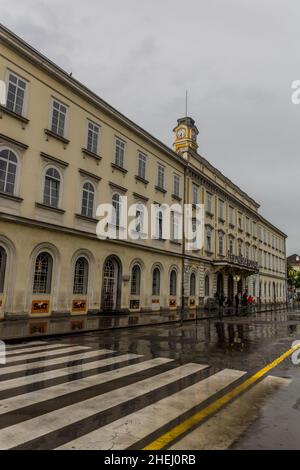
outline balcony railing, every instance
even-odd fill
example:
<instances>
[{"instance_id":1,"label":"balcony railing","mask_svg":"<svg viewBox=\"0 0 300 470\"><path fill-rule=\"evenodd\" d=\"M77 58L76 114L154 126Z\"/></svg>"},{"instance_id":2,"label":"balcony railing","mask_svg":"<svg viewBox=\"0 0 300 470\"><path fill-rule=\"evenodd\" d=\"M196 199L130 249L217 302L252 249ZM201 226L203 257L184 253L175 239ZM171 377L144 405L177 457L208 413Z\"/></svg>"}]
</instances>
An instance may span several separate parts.
<instances>
[{"instance_id":1,"label":"balcony railing","mask_svg":"<svg viewBox=\"0 0 300 470\"><path fill-rule=\"evenodd\" d=\"M253 269L258 270L259 264L258 266L258 262L251 260L248 258L241 255L235 255L229 252L228 251L227 259L230 263L249 268Z\"/></svg>"}]
</instances>

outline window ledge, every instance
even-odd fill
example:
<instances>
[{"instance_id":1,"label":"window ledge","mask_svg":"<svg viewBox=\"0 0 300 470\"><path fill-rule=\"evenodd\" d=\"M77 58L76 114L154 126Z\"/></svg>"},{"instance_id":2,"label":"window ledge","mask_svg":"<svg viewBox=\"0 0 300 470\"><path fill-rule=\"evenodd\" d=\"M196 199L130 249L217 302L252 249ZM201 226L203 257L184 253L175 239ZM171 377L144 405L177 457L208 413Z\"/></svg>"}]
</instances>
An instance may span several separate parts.
<instances>
[{"instance_id":1,"label":"window ledge","mask_svg":"<svg viewBox=\"0 0 300 470\"><path fill-rule=\"evenodd\" d=\"M211 219L214 215L212 212L208 211L206 211L206 216L209 216Z\"/></svg>"},{"instance_id":2,"label":"window ledge","mask_svg":"<svg viewBox=\"0 0 300 470\"><path fill-rule=\"evenodd\" d=\"M23 198L18 197L8 193L2 192L0 192L0 197L1 197L21 203L23 200Z\"/></svg>"},{"instance_id":3,"label":"window ledge","mask_svg":"<svg viewBox=\"0 0 300 470\"><path fill-rule=\"evenodd\" d=\"M25 117L13 111L8 109L6 106L0 105L0 111L11 116L12 117L18 120L24 124L28 124L30 122L29 119L25 118Z\"/></svg>"},{"instance_id":4,"label":"window ledge","mask_svg":"<svg viewBox=\"0 0 300 470\"><path fill-rule=\"evenodd\" d=\"M81 214L77 213L75 215L76 219L77 218L88 221L94 223L98 223L98 219Z\"/></svg>"},{"instance_id":5,"label":"window ledge","mask_svg":"<svg viewBox=\"0 0 300 470\"><path fill-rule=\"evenodd\" d=\"M103 158L101 156L85 148L82 148L82 153L91 157L97 160L98 161L99 161Z\"/></svg>"},{"instance_id":6,"label":"window ledge","mask_svg":"<svg viewBox=\"0 0 300 470\"><path fill-rule=\"evenodd\" d=\"M64 214L65 212L65 210L50 206L49 205L37 202L36 203L36 207L43 209L52 211L60 214Z\"/></svg>"},{"instance_id":7,"label":"window ledge","mask_svg":"<svg viewBox=\"0 0 300 470\"><path fill-rule=\"evenodd\" d=\"M179 196L173 193L172 196L173 199L180 201L182 201L182 197Z\"/></svg>"},{"instance_id":8,"label":"window ledge","mask_svg":"<svg viewBox=\"0 0 300 470\"><path fill-rule=\"evenodd\" d=\"M128 173L128 172L129 171L124 168L114 163L111 163L111 166L112 168L117 170L125 174Z\"/></svg>"},{"instance_id":9,"label":"window ledge","mask_svg":"<svg viewBox=\"0 0 300 470\"><path fill-rule=\"evenodd\" d=\"M174 240L170 239L170 243L175 244L173 245L181 246L182 244L182 243L176 240Z\"/></svg>"},{"instance_id":10,"label":"window ledge","mask_svg":"<svg viewBox=\"0 0 300 470\"><path fill-rule=\"evenodd\" d=\"M156 185L155 188L156 190L162 192L164 194L168 193L167 192L167 190L165 190L165 189L161 187Z\"/></svg>"},{"instance_id":11,"label":"window ledge","mask_svg":"<svg viewBox=\"0 0 300 470\"><path fill-rule=\"evenodd\" d=\"M135 175L135 178L136 180L141 182L145 184L146 186L149 182L149 181L143 178L138 175Z\"/></svg>"},{"instance_id":12,"label":"window ledge","mask_svg":"<svg viewBox=\"0 0 300 470\"><path fill-rule=\"evenodd\" d=\"M44 129L44 131L46 135L54 138L60 141L66 145L71 141L62 136L48 129Z\"/></svg>"}]
</instances>

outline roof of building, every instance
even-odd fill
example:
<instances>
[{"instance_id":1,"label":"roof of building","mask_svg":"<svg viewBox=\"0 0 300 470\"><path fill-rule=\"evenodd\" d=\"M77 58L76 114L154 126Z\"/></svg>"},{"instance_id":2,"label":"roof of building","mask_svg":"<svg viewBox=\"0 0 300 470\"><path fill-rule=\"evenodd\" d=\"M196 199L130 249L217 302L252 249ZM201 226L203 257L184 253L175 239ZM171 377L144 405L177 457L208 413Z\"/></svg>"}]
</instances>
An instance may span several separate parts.
<instances>
[{"instance_id":1,"label":"roof of building","mask_svg":"<svg viewBox=\"0 0 300 470\"><path fill-rule=\"evenodd\" d=\"M287 261L289 265L294 266L292 265L299 266L300 266L300 255L296 254L294 254L292 255L287 257Z\"/></svg>"}]
</instances>

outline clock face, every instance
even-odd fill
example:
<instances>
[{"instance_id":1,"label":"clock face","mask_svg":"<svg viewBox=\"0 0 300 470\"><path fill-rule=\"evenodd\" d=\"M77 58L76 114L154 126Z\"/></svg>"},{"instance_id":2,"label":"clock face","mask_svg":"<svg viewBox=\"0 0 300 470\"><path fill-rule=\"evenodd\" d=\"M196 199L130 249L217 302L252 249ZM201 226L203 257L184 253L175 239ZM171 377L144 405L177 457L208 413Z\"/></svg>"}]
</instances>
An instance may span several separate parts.
<instances>
[{"instance_id":1,"label":"clock face","mask_svg":"<svg viewBox=\"0 0 300 470\"><path fill-rule=\"evenodd\" d=\"M177 137L180 138L184 138L186 134L186 132L184 128L181 128L177 130Z\"/></svg>"}]
</instances>

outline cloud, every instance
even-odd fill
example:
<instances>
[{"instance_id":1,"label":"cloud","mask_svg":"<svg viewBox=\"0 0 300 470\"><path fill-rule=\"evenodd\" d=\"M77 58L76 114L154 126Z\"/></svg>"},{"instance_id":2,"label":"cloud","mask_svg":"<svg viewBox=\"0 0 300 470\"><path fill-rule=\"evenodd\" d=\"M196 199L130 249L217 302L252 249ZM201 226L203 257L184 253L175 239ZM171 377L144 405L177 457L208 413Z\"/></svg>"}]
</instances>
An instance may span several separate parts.
<instances>
[{"instance_id":1,"label":"cloud","mask_svg":"<svg viewBox=\"0 0 300 470\"><path fill-rule=\"evenodd\" d=\"M125 2L121 0L51 0L15 0L13 4L0 0L2 22L81 81L130 118L168 144L172 143L172 130L177 118L183 115L185 90L189 89L189 114L193 116L199 128L200 153L243 189L262 204L261 212L289 235L288 252L299 252L300 209L298 205L300 189L298 179L300 173L299 146L299 132L300 106L291 105L291 82L300 78L300 70L298 57L300 4L296 1L266 0L209 0L194 0L184 3L180 0L129 0Z\"/></svg>"}]
</instances>

